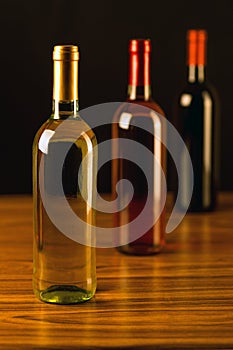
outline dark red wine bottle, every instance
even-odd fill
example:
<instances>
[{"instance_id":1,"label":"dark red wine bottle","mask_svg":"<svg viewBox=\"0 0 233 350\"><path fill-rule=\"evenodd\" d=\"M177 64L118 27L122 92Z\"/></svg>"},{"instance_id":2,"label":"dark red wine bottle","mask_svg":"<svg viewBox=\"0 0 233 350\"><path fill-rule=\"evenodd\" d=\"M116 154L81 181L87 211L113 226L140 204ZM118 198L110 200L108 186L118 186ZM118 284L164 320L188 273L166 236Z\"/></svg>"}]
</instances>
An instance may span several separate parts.
<instances>
[{"instance_id":1,"label":"dark red wine bottle","mask_svg":"<svg viewBox=\"0 0 233 350\"><path fill-rule=\"evenodd\" d=\"M191 200L188 211L210 211L215 209L216 205L216 189L218 180L219 130L219 120L218 99L215 90L208 82L206 78L206 62L207 32L204 30L192 30L187 31L187 84L179 96L176 105L175 118L174 123L185 143L190 155L193 167L194 177L193 190ZM181 153L179 161L180 172L182 177L179 181L180 191L181 195L179 205L181 209L185 209L188 205L187 200L187 195L190 191L190 173L186 171L187 167L186 160Z\"/></svg>"},{"instance_id":2,"label":"dark red wine bottle","mask_svg":"<svg viewBox=\"0 0 233 350\"><path fill-rule=\"evenodd\" d=\"M160 106L154 102L151 95L150 64L151 44L150 40L138 39L136 40L131 40L129 46L129 78L127 103L118 109L113 119L112 130L112 135L113 139L117 139L121 138L135 141L144 146L159 159L162 170L165 172L165 147L155 139L154 132L156 122L161 126L161 133L164 137L164 126L161 120L164 113ZM147 223L151 221L162 202L161 195L161 174L156 172L153 161L149 156L144 159L147 169L151 175L149 181L146 177L142 170L133 162L124 158L125 150L120 140L117 145L119 158L113 159L112 166L112 192L115 198L119 195L120 197L125 195L124 186L120 187L119 192L121 193L116 193L117 184L120 180L125 179L129 180L133 186L134 192L133 197L128 206L123 210L118 211L114 214L115 226L120 227L133 221L142 211L148 199L151 200L151 207L144 219ZM120 229L119 236L119 245L118 250L121 252L136 255L146 255L158 253L161 249L164 243L164 227L165 211L162 207L161 214L156 223L134 240L134 230L130 225L126 228ZM123 110L132 116L127 127L119 121ZM148 113L152 109L155 113Z\"/></svg>"}]
</instances>

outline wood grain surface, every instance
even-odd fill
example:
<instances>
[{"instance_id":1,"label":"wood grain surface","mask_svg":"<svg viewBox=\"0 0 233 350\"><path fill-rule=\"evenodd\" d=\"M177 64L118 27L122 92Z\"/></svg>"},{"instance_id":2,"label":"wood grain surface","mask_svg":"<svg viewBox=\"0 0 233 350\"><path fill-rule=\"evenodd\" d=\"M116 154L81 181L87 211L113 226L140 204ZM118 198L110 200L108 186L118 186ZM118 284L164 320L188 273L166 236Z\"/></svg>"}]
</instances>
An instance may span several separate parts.
<instances>
[{"instance_id":1,"label":"wood grain surface","mask_svg":"<svg viewBox=\"0 0 233 350\"><path fill-rule=\"evenodd\" d=\"M0 203L0 333L0 349L106 349L110 348L121 349L233 349L233 193L220 194L219 209L214 213L187 215L180 226L172 233L166 235L167 245L163 252L157 256L137 257L123 255L114 249L97 249L97 267L98 287L95 298L85 303L74 306L66 306L45 304L35 298L32 291L32 199L28 196L0 196ZM107 226L112 219L99 216L98 220Z\"/></svg>"}]
</instances>

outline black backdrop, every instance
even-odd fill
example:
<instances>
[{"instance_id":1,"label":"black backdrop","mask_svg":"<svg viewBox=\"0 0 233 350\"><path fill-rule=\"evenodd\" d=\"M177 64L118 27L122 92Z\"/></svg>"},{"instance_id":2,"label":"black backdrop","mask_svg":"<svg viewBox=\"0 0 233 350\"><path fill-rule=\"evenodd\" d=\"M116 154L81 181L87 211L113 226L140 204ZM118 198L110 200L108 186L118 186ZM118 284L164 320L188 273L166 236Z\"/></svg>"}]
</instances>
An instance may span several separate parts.
<instances>
[{"instance_id":1,"label":"black backdrop","mask_svg":"<svg viewBox=\"0 0 233 350\"><path fill-rule=\"evenodd\" d=\"M128 56L128 40L133 37L142 37L151 38L153 48L152 63L153 96L166 112L169 120L171 117L172 104L175 95L185 80L185 34L187 29L200 27L207 29L209 35L208 46L208 76L219 92L221 103L221 189L226 190L233 189L233 152L232 141L233 119L232 93L233 71L233 0L227 0L164 1L146 0L142 1L120 0L116 1L106 0L40 0L0 0L0 99L1 103L0 146L1 167L0 174L0 193L27 193L31 191L31 146L35 132L50 114L51 108L52 78L52 64L51 59L52 47L56 44L78 43L81 52L80 69L80 92L81 108L100 103L114 101L123 101L126 95ZM108 187L108 181L106 181L105 191ZM100 140L102 135L97 135Z\"/></svg>"}]
</instances>

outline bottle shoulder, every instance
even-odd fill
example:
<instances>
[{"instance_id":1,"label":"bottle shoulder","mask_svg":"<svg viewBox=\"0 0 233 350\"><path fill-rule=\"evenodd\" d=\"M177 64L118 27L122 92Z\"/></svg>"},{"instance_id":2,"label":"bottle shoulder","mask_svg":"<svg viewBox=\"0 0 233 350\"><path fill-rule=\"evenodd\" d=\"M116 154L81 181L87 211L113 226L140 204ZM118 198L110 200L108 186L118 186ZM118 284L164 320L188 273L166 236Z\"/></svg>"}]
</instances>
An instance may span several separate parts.
<instances>
[{"instance_id":1,"label":"bottle shoulder","mask_svg":"<svg viewBox=\"0 0 233 350\"><path fill-rule=\"evenodd\" d=\"M147 100L146 100L142 98L140 98L133 100L127 99L126 103L134 104L146 107L151 109L158 113L164 117L165 117L165 113L160 105L151 98Z\"/></svg>"},{"instance_id":2,"label":"bottle shoulder","mask_svg":"<svg viewBox=\"0 0 233 350\"><path fill-rule=\"evenodd\" d=\"M200 83L201 82L187 83L185 86L182 90L181 89L180 95L187 94L196 95L201 94L204 92L208 93L210 96L214 95L215 89L213 85L208 81L207 81Z\"/></svg>"},{"instance_id":3,"label":"bottle shoulder","mask_svg":"<svg viewBox=\"0 0 233 350\"><path fill-rule=\"evenodd\" d=\"M214 87L208 82L206 83L195 83L187 84L179 94L178 94L176 99L180 107L191 107L197 104L198 105L207 103L211 103L211 105L215 105L215 106L219 104L218 100L219 101L217 93Z\"/></svg>"},{"instance_id":4,"label":"bottle shoulder","mask_svg":"<svg viewBox=\"0 0 233 350\"><path fill-rule=\"evenodd\" d=\"M53 137L53 141L66 141L75 142L78 138L82 137L86 142L86 143L91 142L91 144L95 145L97 144L96 137L93 131L89 125L82 119L79 116L71 117L64 119L54 119L52 115L48 120L46 120L38 130L34 138L33 146L38 145L40 138L46 136L50 138Z\"/></svg>"},{"instance_id":5,"label":"bottle shoulder","mask_svg":"<svg viewBox=\"0 0 233 350\"><path fill-rule=\"evenodd\" d=\"M115 112L112 119L112 132L113 138L118 138L118 132L123 132L125 138L130 132L132 137L136 137L135 133L140 132L138 128L147 131L152 134L157 130L156 132L160 132L165 136L166 126L166 120L164 112L158 104L152 100L148 101L134 100L128 100L120 105Z\"/></svg>"}]
</instances>

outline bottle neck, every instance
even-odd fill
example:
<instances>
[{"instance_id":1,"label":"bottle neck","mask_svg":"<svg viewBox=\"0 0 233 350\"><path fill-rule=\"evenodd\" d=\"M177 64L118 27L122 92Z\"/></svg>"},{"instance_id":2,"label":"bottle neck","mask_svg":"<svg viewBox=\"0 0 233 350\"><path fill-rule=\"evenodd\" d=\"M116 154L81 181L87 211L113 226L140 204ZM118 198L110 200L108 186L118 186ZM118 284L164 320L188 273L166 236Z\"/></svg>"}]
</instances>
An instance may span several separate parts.
<instances>
[{"instance_id":1,"label":"bottle neck","mask_svg":"<svg viewBox=\"0 0 233 350\"><path fill-rule=\"evenodd\" d=\"M187 66L187 79L189 83L202 83L205 81L206 77L206 69L205 65L192 65L192 64Z\"/></svg>"},{"instance_id":2,"label":"bottle neck","mask_svg":"<svg viewBox=\"0 0 233 350\"><path fill-rule=\"evenodd\" d=\"M65 119L71 117L77 117L78 115L79 105L78 100L72 101L61 101L53 99L52 108L52 116L50 116L54 119Z\"/></svg>"},{"instance_id":3,"label":"bottle neck","mask_svg":"<svg viewBox=\"0 0 233 350\"><path fill-rule=\"evenodd\" d=\"M128 85L128 99L131 100L138 100L149 101L151 97L151 86L142 86Z\"/></svg>"},{"instance_id":4,"label":"bottle neck","mask_svg":"<svg viewBox=\"0 0 233 350\"><path fill-rule=\"evenodd\" d=\"M78 108L79 107L78 100L78 50L76 46L61 46L55 47L55 49L53 57L54 61L53 68L53 95L52 118L57 119L63 119L67 118L71 116L77 116Z\"/></svg>"},{"instance_id":5,"label":"bottle neck","mask_svg":"<svg viewBox=\"0 0 233 350\"><path fill-rule=\"evenodd\" d=\"M150 52L139 51L137 52L130 52L129 65L129 70L128 93L128 100L141 100L148 101L151 97L151 93L150 70Z\"/></svg>"}]
</instances>

